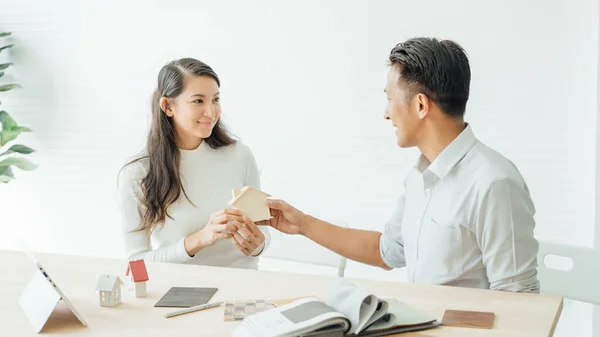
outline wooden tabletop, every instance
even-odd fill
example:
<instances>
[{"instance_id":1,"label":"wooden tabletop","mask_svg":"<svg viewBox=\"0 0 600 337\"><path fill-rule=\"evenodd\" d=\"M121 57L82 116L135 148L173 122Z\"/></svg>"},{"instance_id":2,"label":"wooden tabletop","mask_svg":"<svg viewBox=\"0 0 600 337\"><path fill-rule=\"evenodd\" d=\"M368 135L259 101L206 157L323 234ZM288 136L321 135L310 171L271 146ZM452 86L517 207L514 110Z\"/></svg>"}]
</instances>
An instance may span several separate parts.
<instances>
[{"instance_id":1,"label":"wooden tabletop","mask_svg":"<svg viewBox=\"0 0 600 337\"><path fill-rule=\"evenodd\" d=\"M174 264L147 263L149 277L147 298L137 298L123 286L123 303L113 308L101 307L95 287L100 274L112 274L120 276L125 282L126 260L47 254L35 254L42 265L87 321L89 327L83 327L71 316L62 317L58 315L42 331L42 335L51 336L170 336L228 336L238 323L223 321L223 306L167 319L163 316L174 308L155 308L154 304L173 286L188 287L218 287L218 291L211 300L283 299L307 296L317 296L324 298L333 277ZM416 333L405 333L401 337L432 336L452 336L471 337L482 336L541 337L552 336L562 309L562 297L550 295L522 294L484 290L357 279L350 279L355 284L381 297L395 297L441 320L446 309L467 310L494 312L496 316L494 326L492 330L448 327L441 327ZM35 271L34 265L22 251L0 251L0 335L15 337L36 335L18 304L19 297Z\"/></svg>"}]
</instances>

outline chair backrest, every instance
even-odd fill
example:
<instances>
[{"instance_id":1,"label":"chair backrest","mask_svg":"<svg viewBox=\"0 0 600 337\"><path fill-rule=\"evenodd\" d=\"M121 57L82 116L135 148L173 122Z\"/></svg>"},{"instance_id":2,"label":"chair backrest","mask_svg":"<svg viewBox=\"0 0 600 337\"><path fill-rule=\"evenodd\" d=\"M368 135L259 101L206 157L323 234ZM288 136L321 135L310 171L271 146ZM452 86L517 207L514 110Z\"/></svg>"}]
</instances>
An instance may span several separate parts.
<instances>
[{"instance_id":1,"label":"chair backrest","mask_svg":"<svg viewBox=\"0 0 600 337\"><path fill-rule=\"evenodd\" d=\"M289 235L273 230L271 232L271 241L269 247L260 257L277 260L288 261L321 266L337 268L337 275L343 277L345 272L347 259L301 235ZM348 227L345 222L339 221L333 224L343 227Z\"/></svg>"},{"instance_id":2,"label":"chair backrest","mask_svg":"<svg viewBox=\"0 0 600 337\"><path fill-rule=\"evenodd\" d=\"M598 255L596 249L552 243L540 241L540 247L538 255L538 272L541 288L541 292L563 296L572 299L594 304L600 304L600 287L595 283L600 277L600 268L598 264Z\"/></svg>"}]
</instances>

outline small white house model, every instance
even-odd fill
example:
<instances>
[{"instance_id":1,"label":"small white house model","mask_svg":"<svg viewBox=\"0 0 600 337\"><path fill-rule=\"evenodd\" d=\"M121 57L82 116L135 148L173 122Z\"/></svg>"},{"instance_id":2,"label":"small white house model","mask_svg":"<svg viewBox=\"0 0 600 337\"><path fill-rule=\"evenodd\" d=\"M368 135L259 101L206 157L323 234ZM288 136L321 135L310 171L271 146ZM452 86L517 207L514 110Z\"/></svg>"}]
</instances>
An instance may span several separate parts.
<instances>
[{"instance_id":1,"label":"small white house model","mask_svg":"<svg viewBox=\"0 0 600 337\"><path fill-rule=\"evenodd\" d=\"M126 276L129 276L129 289L134 290L136 298L145 297L147 294L146 283L149 279L144 261L145 260L137 260L135 261L129 261Z\"/></svg>"},{"instance_id":2,"label":"small white house model","mask_svg":"<svg viewBox=\"0 0 600 337\"><path fill-rule=\"evenodd\" d=\"M121 287L123 283L118 276L106 275L101 275L98 281L96 289L99 293L99 297L100 305L106 307L110 307L115 306L121 303Z\"/></svg>"},{"instance_id":3,"label":"small white house model","mask_svg":"<svg viewBox=\"0 0 600 337\"><path fill-rule=\"evenodd\" d=\"M254 222L271 219L270 208L266 205L267 199L271 195L251 187L246 186L241 189L232 191L233 197L229 204L242 211L248 218Z\"/></svg>"}]
</instances>

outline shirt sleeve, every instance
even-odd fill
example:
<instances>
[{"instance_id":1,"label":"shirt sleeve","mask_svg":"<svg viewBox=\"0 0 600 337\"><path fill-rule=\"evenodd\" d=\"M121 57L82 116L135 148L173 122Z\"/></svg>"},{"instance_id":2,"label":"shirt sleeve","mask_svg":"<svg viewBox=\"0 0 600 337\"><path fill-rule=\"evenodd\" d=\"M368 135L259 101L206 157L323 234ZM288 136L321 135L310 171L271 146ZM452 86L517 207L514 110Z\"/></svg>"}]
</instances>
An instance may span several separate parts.
<instances>
[{"instance_id":1,"label":"shirt sleeve","mask_svg":"<svg viewBox=\"0 0 600 337\"><path fill-rule=\"evenodd\" d=\"M183 238L173 244L161 247L156 249L152 249L150 241L150 232L148 229L138 230L142 223L140 211L142 209L140 201L142 180L145 176L145 170L140 162L135 162L125 166L118 175L117 200L120 211L120 219L127 258L130 260L136 260L143 259L147 261L178 263L186 262L192 259L186 251Z\"/></svg>"},{"instance_id":2,"label":"shirt sleeve","mask_svg":"<svg viewBox=\"0 0 600 337\"><path fill-rule=\"evenodd\" d=\"M380 254L384 263L391 268L398 268L405 267L406 265L404 250L404 243L401 234L402 219L403 217L405 206L405 195L403 195L398 199L396 207L392 215L386 224L383 232L380 238Z\"/></svg>"},{"instance_id":3,"label":"shirt sleeve","mask_svg":"<svg viewBox=\"0 0 600 337\"><path fill-rule=\"evenodd\" d=\"M244 185L252 187L256 189L261 190L261 182L259 169L254 156L251 150L246 145L240 144L242 147L242 156L244 171L244 176L245 178ZM251 256L258 256L267 249L270 243L271 237L268 226L259 226L259 228L264 235L265 239L262 245L258 247L254 252L252 252Z\"/></svg>"},{"instance_id":4,"label":"shirt sleeve","mask_svg":"<svg viewBox=\"0 0 600 337\"><path fill-rule=\"evenodd\" d=\"M491 289L496 290L539 293L540 285L537 276L537 257L539 245L534 236L535 223L534 218L535 208L529 194L527 186L508 179L493 182L482 200L476 225L476 238L482 253L482 260L486 270Z\"/></svg>"}]
</instances>

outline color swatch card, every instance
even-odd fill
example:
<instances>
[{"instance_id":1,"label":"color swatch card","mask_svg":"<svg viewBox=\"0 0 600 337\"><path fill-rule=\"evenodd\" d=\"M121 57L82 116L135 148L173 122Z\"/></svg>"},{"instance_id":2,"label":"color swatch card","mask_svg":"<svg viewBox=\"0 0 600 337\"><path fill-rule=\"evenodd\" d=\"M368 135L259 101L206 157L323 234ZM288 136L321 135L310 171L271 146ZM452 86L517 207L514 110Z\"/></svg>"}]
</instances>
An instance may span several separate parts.
<instances>
[{"instance_id":1,"label":"color swatch card","mask_svg":"<svg viewBox=\"0 0 600 337\"><path fill-rule=\"evenodd\" d=\"M274 308L275 306L272 302L263 300L246 300L244 301L241 300L237 301L226 301L225 305L224 320L229 321L241 320L255 313L263 311Z\"/></svg>"},{"instance_id":2,"label":"color swatch card","mask_svg":"<svg viewBox=\"0 0 600 337\"><path fill-rule=\"evenodd\" d=\"M493 328L495 319L495 314L491 312L465 311L463 310L446 310L443 317L442 322L443 326L450 326L468 328L491 329Z\"/></svg>"}]
</instances>

